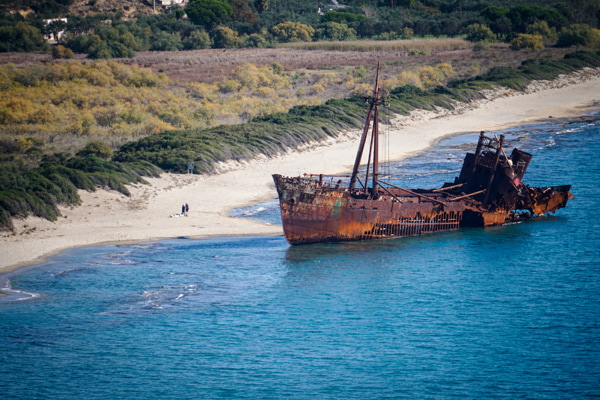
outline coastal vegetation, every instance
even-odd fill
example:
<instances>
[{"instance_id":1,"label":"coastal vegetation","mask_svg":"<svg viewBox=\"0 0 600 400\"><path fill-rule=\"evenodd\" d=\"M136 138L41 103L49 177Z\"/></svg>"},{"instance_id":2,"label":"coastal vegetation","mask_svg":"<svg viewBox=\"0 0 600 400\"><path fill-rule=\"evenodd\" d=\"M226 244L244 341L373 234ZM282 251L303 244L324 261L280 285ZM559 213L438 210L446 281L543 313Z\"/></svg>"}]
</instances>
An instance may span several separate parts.
<instances>
[{"instance_id":1,"label":"coastal vegetation","mask_svg":"<svg viewBox=\"0 0 600 400\"><path fill-rule=\"evenodd\" d=\"M261 67L247 63L234 68L230 77L215 83L191 82L174 82L162 73L153 73L150 69L109 61L86 63L75 61L17 68L13 65L0 66L0 124L3 138L26 138L44 143L46 150L76 151L91 139L105 140L115 148L124 143L155 133L180 129L204 129L219 125L248 122L254 118L287 112L291 107L302 105L315 105L323 103L323 93L333 87L342 87L347 94L363 94L370 87L365 67L349 68L344 72L334 71L317 76L300 72L287 74L277 62ZM441 63L433 66L424 66L404 71L387 79L384 84L391 87L413 84L424 89L438 85L457 75L451 64Z\"/></svg>"},{"instance_id":2,"label":"coastal vegetation","mask_svg":"<svg viewBox=\"0 0 600 400\"><path fill-rule=\"evenodd\" d=\"M464 36L474 41L503 41L509 43L521 34L532 34L532 25L544 22L554 38L546 37L546 42L568 47L574 45L591 46L599 41L597 30L600 16L600 4L594 0L569 0L553 3L538 0L512 1L388 0L350 0L330 3L317 0L191 0L184 8L173 6L156 8L156 2L133 2L73 0L30 0L23 2L8 0L0 7L0 51L50 51L50 46L42 37L54 37L57 44L93 59L132 57L138 51L174 51L209 48L257 48L272 47L282 43L365 39L382 41L420 37L451 37ZM69 52L59 52L55 57L71 57Z\"/></svg>"},{"instance_id":3,"label":"coastal vegetation","mask_svg":"<svg viewBox=\"0 0 600 400\"><path fill-rule=\"evenodd\" d=\"M312 101L310 95L301 99L290 94L291 80L276 63L265 67L244 64L233 71L232 77L216 84L193 82L175 84L163 73L153 73L150 69L109 61L86 63L76 61L18 68L13 65L0 66L0 124L4 137L26 137L35 139L55 148L65 149L65 140L71 147L66 150L78 149L90 138L104 139L116 147L124 142L150 134L173 129L191 129L204 128L233 119L237 122L262 114L284 111L293 105Z\"/></svg>"},{"instance_id":4,"label":"coastal vegetation","mask_svg":"<svg viewBox=\"0 0 600 400\"><path fill-rule=\"evenodd\" d=\"M145 160L168 171L184 172L188 161L194 161L198 173L212 173L218 161L234 160L239 161L247 160L258 154L270 156L313 142L337 136L341 131L362 126L364 114L364 101L362 96L355 95L344 99L331 99L321 105L311 106L307 105L295 106L289 112L257 117L242 125L220 126L204 130L187 130L158 133L124 145L115 154L115 161ZM497 67L484 74L472 78L453 80L446 85L434 84L443 80L443 66L421 70L419 83L421 87L411 84L398 85L398 81L384 81L388 102L382 110L384 115L407 114L416 109L433 110L438 107L453 109L458 102L470 102L484 97L482 92L500 86L523 91L532 80L553 80L560 74L568 73L585 67L600 68L600 52L579 51L569 54L563 60L530 60L523 63L519 68ZM421 84L431 77L432 81L426 87ZM452 71L446 71L450 76Z\"/></svg>"},{"instance_id":5,"label":"coastal vegetation","mask_svg":"<svg viewBox=\"0 0 600 400\"><path fill-rule=\"evenodd\" d=\"M301 104L293 106L290 110L255 115L246 123L181 129L159 130L138 140L128 141L113 152L113 147L102 141L91 139L75 153L47 151L42 140L25 136L2 137L0 156L0 227L5 230L12 229L12 218L20 218L32 215L54 220L60 215L58 205L74 206L81 202L76 189L91 190L106 188L128 194L126 183L144 183L143 176L156 176L162 171L184 172L188 162L195 162L195 173L213 173L218 162L234 160L241 161L248 160L258 155L272 156L310 143L339 135L341 131L361 126L364 115L364 101L360 93L346 98L331 99L319 105ZM415 72L413 84L408 84L397 76L384 82L388 100L387 107L383 108L384 118L393 114L406 114L416 109L454 108L458 102L470 102L483 96L482 91L502 86L518 90L524 89L532 80L549 79L587 67L600 68L600 51L575 51L558 60L546 59L533 59L523 62L518 68L496 67L483 74L468 78L457 78L452 66L442 64L423 68ZM126 71L134 72L119 83L130 90L170 84L165 77L136 67ZM264 75L239 73L236 82L250 90L260 90L260 82L285 86L286 79L277 80L277 74L283 72L275 65L263 68ZM42 88L55 83L61 86L60 74L51 84L48 74L40 73L37 80L20 79L26 82L39 82L33 88ZM119 70L120 66L103 63L98 67L106 72L93 79L117 79L113 67ZM5 91L24 84L5 71ZM4 118L11 118L6 110L35 113L25 105L10 107L5 105ZM80 81L86 81L94 68L82 74L80 64L72 64L80 75ZM141 98L130 98L131 103L139 102Z\"/></svg>"},{"instance_id":6,"label":"coastal vegetation","mask_svg":"<svg viewBox=\"0 0 600 400\"><path fill-rule=\"evenodd\" d=\"M154 176L163 171L182 172L194 161L196 173L213 173L218 162L248 160L260 154L268 157L338 135L342 131L362 125L363 97L370 92L373 67L378 59L384 66L383 87L389 100L383 115L406 114L415 109L451 108L484 96L481 91L501 86L521 91L534 79L548 79L582 68L600 66L597 47L600 43L600 3L595 0L567 0L554 4L540 1L352 0L331 3L314 0L191 0L184 6L156 7L156 2L75 0L8 0L0 3L0 54L4 60L0 69L0 230L11 230L13 219L34 215L54 220L60 215L58 205L74 206L79 203L78 189L108 188L128 195L127 183L143 183L144 176ZM569 52L571 47L594 50Z\"/></svg>"}]
</instances>

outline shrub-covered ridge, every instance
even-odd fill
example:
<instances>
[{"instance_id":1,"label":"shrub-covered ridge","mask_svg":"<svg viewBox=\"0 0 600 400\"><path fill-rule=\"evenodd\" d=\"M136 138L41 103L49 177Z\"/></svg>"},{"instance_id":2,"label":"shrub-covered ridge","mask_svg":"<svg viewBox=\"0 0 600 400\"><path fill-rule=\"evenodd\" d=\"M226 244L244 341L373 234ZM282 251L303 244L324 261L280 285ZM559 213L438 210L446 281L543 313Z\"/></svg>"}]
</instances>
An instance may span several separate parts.
<instances>
[{"instance_id":1,"label":"shrub-covered ridge","mask_svg":"<svg viewBox=\"0 0 600 400\"><path fill-rule=\"evenodd\" d=\"M341 131L362 126L365 111L363 98L359 96L344 99L334 99L318 106L296 106L286 113L278 113L263 117L257 117L248 123L240 125L222 126L205 130L194 130L172 131L151 135L138 141L127 143L116 153L115 160L124 161L145 160L158 166L167 171L182 172L186 170L188 162L194 162L197 174L214 172L215 163L230 160L248 160L258 154L272 156L310 142L318 141L337 136ZM430 89L421 89L415 86L408 85L392 89L389 93L387 105L381 111L384 117L394 114L407 114L416 109L432 110L438 107L453 109L457 102L469 102L483 98L482 91L501 86L523 91L532 80L553 80L561 74L572 72L585 67L600 67L600 52L579 51L569 54L563 60L533 60L524 62L518 69L503 67L494 68L487 73L471 79L451 81L447 86L440 86Z\"/></svg>"}]
</instances>

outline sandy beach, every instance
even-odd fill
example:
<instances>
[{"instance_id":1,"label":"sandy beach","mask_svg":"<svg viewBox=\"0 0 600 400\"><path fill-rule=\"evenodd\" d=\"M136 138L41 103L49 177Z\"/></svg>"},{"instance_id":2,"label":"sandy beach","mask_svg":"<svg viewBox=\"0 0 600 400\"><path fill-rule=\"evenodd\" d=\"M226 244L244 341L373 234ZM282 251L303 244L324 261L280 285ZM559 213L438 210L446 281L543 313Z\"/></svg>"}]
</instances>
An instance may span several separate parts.
<instances>
[{"instance_id":1,"label":"sandy beach","mask_svg":"<svg viewBox=\"0 0 600 400\"><path fill-rule=\"evenodd\" d=\"M351 169L360 132L347 132L334 142L323 143L297 152L291 152L272 159L258 159L245 164L224 163L219 174L210 176L164 174L159 178L147 179L150 184L130 186L132 196L128 197L112 191L81 192L82 206L72 208L61 208L62 217L56 222L35 218L14 221L15 232L1 234L0 239L0 274L25 266L43 262L45 258L69 248L119 242L142 242L168 238L240 235L282 235L281 227L231 218L227 215L231 209L271 199L277 196L270 175L274 173L293 176L305 173L340 173ZM408 116L398 116L391 126L384 128L389 135L390 159L397 160L428 148L443 137L468 132L490 131L550 117L580 116L586 107L600 103L600 70L587 69L550 82L534 82L525 93L506 90L487 93L487 100L465 105L455 110L417 111ZM184 203L189 203L189 215L176 217Z\"/></svg>"}]
</instances>

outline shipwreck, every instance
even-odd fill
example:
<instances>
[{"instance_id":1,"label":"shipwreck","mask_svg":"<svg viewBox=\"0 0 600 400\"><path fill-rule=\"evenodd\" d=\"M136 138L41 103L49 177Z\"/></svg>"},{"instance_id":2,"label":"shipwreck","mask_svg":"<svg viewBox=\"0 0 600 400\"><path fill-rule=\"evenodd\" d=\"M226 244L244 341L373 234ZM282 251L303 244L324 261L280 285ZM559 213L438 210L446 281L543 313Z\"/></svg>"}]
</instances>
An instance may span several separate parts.
<instances>
[{"instance_id":1,"label":"shipwreck","mask_svg":"<svg viewBox=\"0 0 600 400\"><path fill-rule=\"evenodd\" d=\"M273 175L278 196L285 239L292 245L326 242L364 240L420 235L427 233L456 230L465 227L486 227L515 222L550 213L564 207L572 196L569 185L542 187L530 187L522 182L533 155L516 148L508 156L504 151L504 136L489 136L481 132L474 152L466 154L459 176L452 182L435 189L412 189L402 188L380 179L379 168L379 122L378 107L385 102L381 95L378 66L373 95L365 98L369 107L352 172L346 176L337 176L318 174L306 174L300 177L285 177L278 174ZM363 155L368 147L366 167L361 170Z\"/></svg>"}]
</instances>

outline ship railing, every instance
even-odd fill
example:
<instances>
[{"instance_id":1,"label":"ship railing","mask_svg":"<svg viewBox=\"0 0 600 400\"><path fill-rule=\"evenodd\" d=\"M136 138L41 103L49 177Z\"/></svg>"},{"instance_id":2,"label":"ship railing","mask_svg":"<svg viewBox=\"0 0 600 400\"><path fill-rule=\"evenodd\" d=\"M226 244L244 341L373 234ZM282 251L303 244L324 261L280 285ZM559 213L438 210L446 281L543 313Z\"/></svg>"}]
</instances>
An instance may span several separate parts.
<instances>
[{"instance_id":1,"label":"ship railing","mask_svg":"<svg viewBox=\"0 0 600 400\"><path fill-rule=\"evenodd\" d=\"M305 177L312 179L319 182L320 186L324 188L338 189L343 188L349 188L351 175L322 174L304 174L304 178Z\"/></svg>"}]
</instances>

